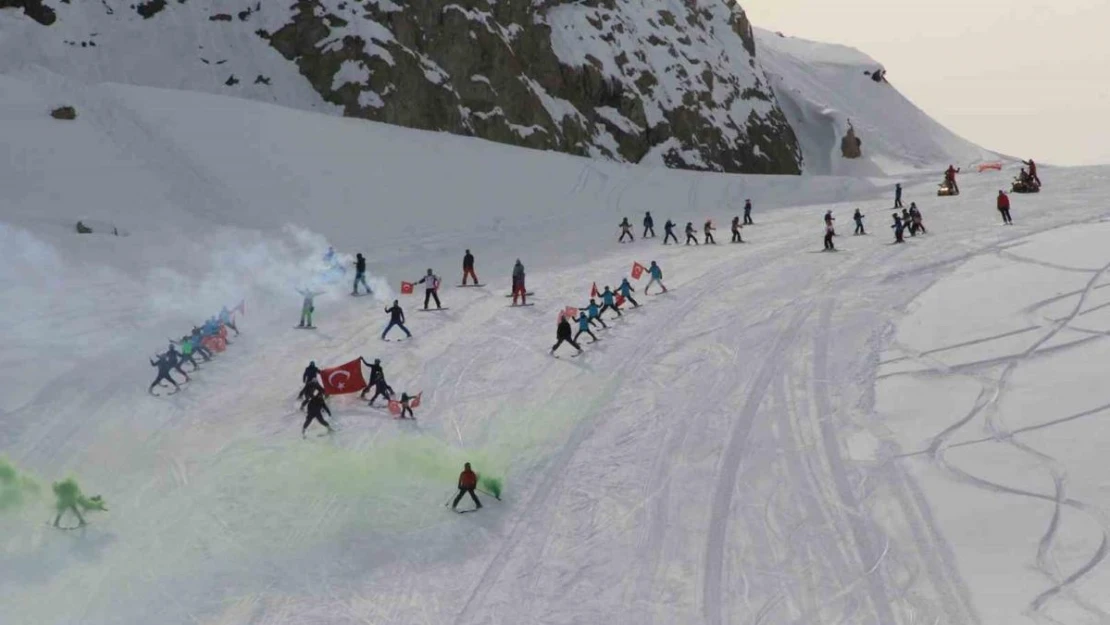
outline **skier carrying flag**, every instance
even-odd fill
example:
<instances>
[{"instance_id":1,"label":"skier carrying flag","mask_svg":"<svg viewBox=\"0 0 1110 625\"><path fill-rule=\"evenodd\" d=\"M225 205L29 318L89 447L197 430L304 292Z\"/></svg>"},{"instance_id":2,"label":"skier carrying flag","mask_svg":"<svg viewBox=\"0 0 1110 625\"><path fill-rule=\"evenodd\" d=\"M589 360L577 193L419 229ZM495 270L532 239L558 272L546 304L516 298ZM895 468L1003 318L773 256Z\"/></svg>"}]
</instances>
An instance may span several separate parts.
<instances>
[{"instance_id":1,"label":"skier carrying flag","mask_svg":"<svg viewBox=\"0 0 1110 625\"><path fill-rule=\"evenodd\" d=\"M361 283L366 292L366 294L374 294L368 285L365 278L366 266L366 261L361 253L357 253L355 262L356 270L353 286L352 295L358 295L358 288Z\"/></svg>"},{"instance_id":2,"label":"skier carrying flag","mask_svg":"<svg viewBox=\"0 0 1110 625\"><path fill-rule=\"evenodd\" d=\"M591 317L584 311L579 314L579 316L575 319L578 325L578 330L573 338L576 343L581 334L586 333L592 338L592 342L595 342L599 340L596 335L593 334L590 328Z\"/></svg>"},{"instance_id":3,"label":"skier carrying flag","mask_svg":"<svg viewBox=\"0 0 1110 625\"><path fill-rule=\"evenodd\" d=\"M304 397L300 406L301 411L306 411L306 406L310 403L312 399L318 395L326 398L326 392L322 385L314 378L306 383L298 396L299 398Z\"/></svg>"},{"instance_id":4,"label":"skier carrying flag","mask_svg":"<svg viewBox=\"0 0 1110 625\"><path fill-rule=\"evenodd\" d=\"M314 361L310 361L309 365L307 366L302 375L302 382L307 384L308 382L317 380L320 373L319 369Z\"/></svg>"},{"instance_id":5,"label":"skier carrying flag","mask_svg":"<svg viewBox=\"0 0 1110 625\"><path fill-rule=\"evenodd\" d=\"M692 227L692 222L688 222L685 228L686 240L685 245L689 245L692 241L696 245L700 245L695 235L695 230L693 226Z\"/></svg>"},{"instance_id":6,"label":"skier carrying flag","mask_svg":"<svg viewBox=\"0 0 1110 625\"><path fill-rule=\"evenodd\" d=\"M438 295L438 290L440 283L440 279L434 274L432 269L428 268L425 276L415 284L425 284L426 293L425 291L424 310L428 310L430 300L434 299L438 310L442 308Z\"/></svg>"},{"instance_id":7,"label":"skier carrying flag","mask_svg":"<svg viewBox=\"0 0 1110 625\"><path fill-rule=\"evenodd\" d=\"M395 326L400 328L409 338L413 337L404 324L405 320L403 309L400 306L398 300L394 300L392 307L385 309L385 312L391 315L390 321L381 335L382 340L385 340L387 334Z\"/></svg>"},{"instance_id":8,"label":"skier carrying flag","mask_svg":"<svg viewBox=\"0 0 1110 625\"><path fill-rule=\"evenodd\" d=\"M520 298L520 305L526 305L525 269L519 258L517 259L512 271L512 290L513 306L517 305L518 294Z\"/></svg>"},{"instance_id":9,"label":"skier carrying flag","mask_svg":"<svg viewBox=\"0 0 1110 625\"><path fill-rule=\"evenodd\" d=\"M662 282L663 274L660 267L657 264L653 259L648 270L651 277L648 284L646 285L644 293L648 295L648 291L653 284L657 284L661 287L664 294L668 291Z\"/></svg>"},{"instance_id":10,"label":"skier carrying flag","mask_svg":"<svg viewBox=\"0 0 1110 625\"><path fill-rule=\"evenodd\" d=\"M632 303L635 308L640 307L637 301L632 297L631 293L635 292L635 290L631 285L628 278L623 278L621 283L618 287L618 291L624 299Z\"/></svg>"},{"instance_id":11,"label":"skier carrying flag","mask_svg":"<svg viewBox=\"0 0 1110 625\"><path fill-rule=\"evenodd\" d=\"M650 238L655 238L654 222L652 217L650 211L647 211L643 220L644 230L642 238L649 238L649 232L650 234Z\"/></svg>"},{"instance_id":12,"label":"skier carrying flag","mask_svg":"<svg viewBox=\"0 0 1110 625\"><path fill-rule=\"evenodd\" d=\"M107 511L107 508L101 496L97 495L86 498L73 478L69 478L60 482L55 482L52 486L56 499L55 505L57 513L53 523L54 528L61 528L60 522L65 512L72 511L78 520L78 527L86 526L86 522L79 510L92 511Z\"/></svg>"},{"instance_id":13,"label":"skier carrying flag","mask_svg":"<svg viewBox=\"0 0 1110 625\"><path fill-rule=\"evenodd\" d=\"M557 341L551 349L551 354L554 355L556 351L565 341L576 349L579 354L582 354L582 349L573 338L570 324L565 315L561 316L557 328Z\"/></svg>"},{"instance_id":14,"label":"skier carrying flag","mask_svg":"<svg viewBox=\"0 0 1110 625\"><path fill-rule=\"evenodd\" d=\"M478 483L478 477L476 473L472 471L470 463L465 463L464 469L460 474L458 481L458 487L459 491L452 505L452 510L456 510L457 506L465 494L469 494L477 509L481 509L482 505L475 493Z\"/></svg>"},{"instance_id":15,"label":"skier carrying flag","mask_svg":"<svg viewBox=\"0 0 1110 625\"><path fill-rule=\"evenodd\" d=\"M297 327L300 328L314 328L312 318L314 311L314 297L323 293L322 291L313 291L306 289L297 289L297 292L302 295L303 299L302 306L302 312L300 322Z\"/></svg>"},{"instance_id":16,"label":"skier carrying flag","mask_svg":"<svg viewBox=\"0 0 1110 625\"><path fill-rule=\"evenodd\" d=\"M712 220L707 220L704 225L704 229L705 243L715 245L716 243L712 233L715 229L712 224Z\"/></svg>"},{"instance_id":17,"label":"skier carrying flag","mask_svg":"<svg viewBox=\"0 0 1110 625\"><path fill-rule=\"evenodd\" d=\"M360 361L364 364L369 367L370 371L367 384L361 392L360 397L361 399L365 399L365 397L371 388L376 386L378 380L384 378L384 371L379 359L375 358L372 364L360 356Z\"/></svg>"},{"instance_id":18,"label":"skier carrying flag","mask_svg":"<svg viewBox=\"0 0 1110 625\"><path fill-rule=\"evenodd\" d=\"M599 315L610 309L617 313L618 317L623 316L616 302L615 295L607 285L601 295L603 305L602 306Z\"/></svg>"},{"instance_id":19,"label":"skier carrying flag","mask_svg":"<svg viewBox=\"0 0 1110 625\"><path fill-rule=\"evenodd\" d=\"M664 245L667 245L669 240L673 240L676 245L677 243L677 238L674 232L675 225L672 221L668 219L664 225L665 233Z\"/></svg>"},{"instance_id":20,"label":"skier carrying flag","mask_svg":"<svg viewBox=\"0 0 1110 625\"><path fill-rule=\"evenodd\" d=\"M302 437L306 435L307 428L314 420L318 421L327 428L329 433L334 431L328 422L323 418L322 413L327 411L328 417L333 416L326 404L323 393L320 393L313 396L307 403L307 412L306 419L302 428Z\"/></svg>"},{"instance_id":21,"label":"skier carrying flag","mask_svg":"<svg viewBox=\"0 0 1110 625\"><path fill-rule=\"evenodd\" d=\"M586 308L581 308L578 310L586 312L591 323L595 321L600 323L603 328L607 328L608 326L601 317L600 314L601 309L592 297L589 304Z\"/></svg>"},{"instance_id":22,"label":"skier carrying flag","mask_svg":"<svg viewBox=\"0 0 1110 625\"><path fill-rule=\"evenodd\" d=\"M233 330L237 337L240 333L232 318L230 310L225 306L222 307L218 316L219 322Z\"/></svg>"},{"instance_id":23,"label":"skier carrying flag","mask_svg":"<svg viewBox=\"0 0 1110 625\"><path fill-rule=\"evenodd\" d=\"M623 244L625 236L627 236L630 242L634 241L634 237L632 233L632 227L627 217L624 217L619 225L622 231L618 241Z\"/></svg>"},{"instance_id":24,"label":"skier carrying flag","mask_svg":"<svg viewBox=\"0 0 1110 625\"><path fill-rule=\"evenodd\" d=\"M463 261L463 275L462 286L467 286L467 281L468 277L473 279L475 287L480 283L474 269L475 258L469 249L466 249Z\"/></svg>"},{"instance_id":25,"label":"skier carrying flag","mask_svg":"<svg viewBox=\"0 0 1110 625\"><path fill-rule=\"evenodd\" d=\"M402 392L400 400L401 410L399 417L401 419L405 419L407 413L409 419L415 419L414 414L410 405L410 401L414 398L407 394L407 392Z\"/></svg>"}]
</instances>

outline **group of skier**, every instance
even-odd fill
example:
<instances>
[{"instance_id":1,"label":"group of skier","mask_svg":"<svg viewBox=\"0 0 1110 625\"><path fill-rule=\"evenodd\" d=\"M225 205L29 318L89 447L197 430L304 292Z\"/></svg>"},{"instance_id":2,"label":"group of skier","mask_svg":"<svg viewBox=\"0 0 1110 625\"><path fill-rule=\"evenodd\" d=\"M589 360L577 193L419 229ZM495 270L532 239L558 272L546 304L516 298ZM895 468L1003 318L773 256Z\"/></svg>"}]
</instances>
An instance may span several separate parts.
<instances>
[{"instance_id":1,"label":"group of skier","mask_svg":"<svg viewBox=\"0 0 1110 625\"><path fill-rule=\"evenodd\" d=\"M306 436L307 428L316 420L330 432L334 431L332 427L323 417L323 413L332 414L326 402L327 398L325 387L320 381L321 371L312 360L302 374L302 387L297 397L301 401L300 409L307 414L302 429L302 436ZM392 401L396 393L386 380L380 358L369 361L360 355L358 362L370 369L367 381L360 393L360 399L365 400L368 392L374 391L368 402L369 407L374 407L375 401L380 397L388 402ZM398 402L400 407L399 419L414 419L412 400L415 398L406 392L401 392Z\"/></svg>"},{"instance_id":2,"label":"group of skier","mask_svg":"<svg viewBox=\"0 0 1110 625\"><path fill-rule=\"evenodd\" d=\"M699 242L696 229L692 222L687 222L684 231L685 237L685 245L717 244L713 234L716 230L712 219L707 219L702 227L703 241ZM741 232L744 225L754 225L751 215L752 207L751 199L747 199L744 204L742 221L739 215L733 217L731 221L731 243L743 243ZM628 218L624 217L618 225L621 231L618 243L634 242L633 228ZM674 230L676 224L668 218L664 225L664 246L673 242L676 246L679 242ZM655 238L654 220L649 210L643 218L643 232L642 239Z\"/></svg>"},{"instance_id":3,"label":"group of skier","mask_svg":"<svg viewBox=\"0 0 1110 625\"><path fill-rule=\"evenodd\" d=\"M564 311L559 318L556 334L556 342L549 352L553 355L564 342L576 349L579 355L583 350L577 341L582 334L588 334L594 343L600 339L592 332L592 326L608 327L602 315L611 309L619 319L623 315L621 307L627 300L636 309L640 306L633 295L636 291L627 277L623 277L615 292L609 285L599 292L595 284L592 289L589 304L583 308L578 308L578 315L573 317ZM657 284L661 289L661 293L666 293L668 288L662 283L663 273L656 261L651 261L650 266L645 270L651 278L644 288L643 294L648 295L651 287ZM572 319L577 325L577 333L571 326ZM600 306L597 299L601 300Z\"/></svg>"},{"instance_id":4,"label":"group of skier","mask_svg":"<svg viewBox=\"0 0 1110 625\"><path fill-rule=\"evenodd\" d=\"M181 366L186 363L191 364L194 372L200 368L195 356L200 355L204 362L210 361L213 356L213 351L222 351L225 346L231 344L226 335L229 328L238 336L239 332L232 311L224 306L218 314L208 319L201 326L194 326L191 332L176 340L171 339L167 350L150 359L151 366L157 368L157 376L148 388L148 393L155 394L153 389L164 381L170 382L174 388L174 392L180 391L180 386L170 373L175 370L182 375L185 383L190 381L189 375Z\"/></svg>"}]
</instances>

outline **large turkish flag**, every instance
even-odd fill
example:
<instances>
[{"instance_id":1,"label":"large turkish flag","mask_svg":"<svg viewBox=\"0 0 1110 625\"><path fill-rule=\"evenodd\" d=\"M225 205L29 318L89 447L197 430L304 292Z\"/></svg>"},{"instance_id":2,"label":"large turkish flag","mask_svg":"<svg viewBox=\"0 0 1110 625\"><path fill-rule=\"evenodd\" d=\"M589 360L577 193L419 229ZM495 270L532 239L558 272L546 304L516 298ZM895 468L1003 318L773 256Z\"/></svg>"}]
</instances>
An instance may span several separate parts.
<instances>
[{"instance_id":1,"label":"large turkish flag","mask_svg":"<svg viewBox=\"0 0 1110 625\"><path fill-rule=\"evenodd\" d=\"M361 391L366 385L362 373L360 361L356 359L340 366L321 370L320 374L325 394L330 395L346 394Z\"/></svg>"}]
</instances>

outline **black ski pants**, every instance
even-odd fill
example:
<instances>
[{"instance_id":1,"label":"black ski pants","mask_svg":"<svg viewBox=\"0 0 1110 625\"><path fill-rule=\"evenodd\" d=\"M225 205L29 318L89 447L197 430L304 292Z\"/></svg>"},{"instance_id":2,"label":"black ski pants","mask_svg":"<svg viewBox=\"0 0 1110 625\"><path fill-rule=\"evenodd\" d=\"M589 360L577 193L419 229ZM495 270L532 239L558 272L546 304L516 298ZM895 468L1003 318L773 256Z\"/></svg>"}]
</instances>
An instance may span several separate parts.
<instances>
[{"instance_id":1,"label":"black ski pants","mask_svg":"<svg viewBox=\"0 0 1110 625\"><path fill-rule=\"evenodd\" d=\"M434 299L436 304L437 308L442 308L436 289L426 289L424 304L424 309L428 309L430 300Z\"/></svg>"},{"instance_id":2,"label":"black ski pants","mask_svg":"<svg viewBox=\"0 0 1110 625\"><path fill-rule=\"evenodd\" d=\"M324 419L321 410L312 410L307 414L306 419L302 428L302 432L306 431L309 426L312 422L314 420L318 421L327 428L330 429L330 424Z\"/></svg>"},{"instance_id":3,"label":"black ski pants","mask_svg":"<svg viewBox=\"0 0 1110 625\"><path fill-rule=\"evenodd\" d=\"M579 337L584 333L588 334L593 340L593 341L597 341L598 339L592 332L590 329L586 328L587 329L579 329L572 340L577 342Z\"/></svg>"},{"instance_id":4,"label":"black ski pants","mask_svg":"<svg viewBox=\"0 0 1110 625\"><path fill-rule=\"evenodd\" d=\"M387 389L380 391L376 389L374 394L369 401L370 404L372 404L376 401L378 397L382 397L387 400L387 401L391 399L392 393Z\"/></svg>"},{"instance_id":5,"label":"black ski pants","mask_svg":"<svg viewBox=\"0 0 1110 625\"><path fill-rule=\"evenodd\" d=\"M171 377L168 370L159 370L156 378L147 391L153 391L153 388L159 384L163 380L169 381L173 384L175 388L179 387L178 383Z\"/></svg>"},{"instance_id":6,"label":"black ski pants","mask_svg":"<svg viewBox=\"0 0 1110 625\"><path fill-rule=\"evenodd\" d=\"M626 236L628 237L629 241L633 241L634 238L630 230L624 230L620 236L619 242L623 242Z\"/></svg>"},{"instance_id":7,"label":"black ski pants","mask_svg":"<svg viewBox=\"0 0 1110 625\"><path fill-rule=\"evenodd\" d=\"M686 245L690 245L691 241L696 245L700 245L696 237L692 234L687 234Z\"/></svg>"},{"instance_id":8,"label":"black ski pants","mask_svg":"<svg viewBox=\"0 0 1110 625\"><path fill-rule=\"evenodd\" d=\"M572 338L562 338L558 339L557 343L552 347L551 352L554 353L564 342L568 343L572 346L578 351L581 352L581 348L576 341Z\"/></svg>"},{"instance_id":9,"label":"black ski pants","mask_svg":"<svg viewBox=\"0 0 1110 625\"><path fill-rule=\"evenodd\" d=\"M644 226L644 232L642 238L648 238L650 232L650 237L653 238L656 236L653 226Z\"/></svg>"},{"instance_id":10,"label":"black ski pants","mask_svg":"<svg viewBox=\"0 0 1110 625\"><path fill-rule=\"evenodd\" d=\"M731 242L736 243L741 243L743 242L740 231L739 229L732 229L732 238Z\"/></svg>"},{"instance_id":11,"label":"black ski pants","mask_svg":"<svg viewBox=\"0 0 1110 625\"><path fill-rule=\"evenodd\" d=\"M743 224L746 225L753 225L754 223L751 218L750 213L751 212L745 211L744 215Z\"/></svg>"},{"instance_id":12,"label":"black ski pants","mask_svg":"<svg viewBox=\"0 0 1110 625\"><path fill-rule=\"evenodd\" d=\"M705 236L705 243L708 244L716 244L715 240L711 232L706 232L704 236Z\"/></svg>"},{"instance_id":13,"label":"black ski pants","mask_svg":"<svg viewBox=\"0 0 1110 625\"><path fill-rule=\"evenodd\" d=\"M856 226L854 234L857 235L862 235L866 234L863 224L862 220L856 222Z\"/></svg>"},{"instance_id":14,"label":"black ski pants","mask_svg":"<svg viewBox=\"0 0 1110 625\"><path fill-rule=\"evenodd\" d=\"M833 232L826 232L824 239L824 250L831 250L835 249L833 242Z\"/></svg>"},{"instance_id":15,"label":"black ski pants","mask_svg":"<svg viewBox=\"0 0 1110 625\"><path fill-rule=\"evenodd\" d=\"M1003 219L1005 224L1012 224L1012 219L1010 215L1010 208L1003 208L999 209L1002 214Z\"/></svg>"},{"instance_id":16,"label":"black ski pants","mask_svg":"<svg viewBox=\"0 0 1110 625\"><path fill-rule=\"evenodd\" d=\"M617 313L618 317L622 316L622 312L620 310L616 305L612 305L604 304L601 308L599 312L599 318L607 310L612 310Z\"/></svg>"},{"instance_id":17,"label":"black ski pants","mask_svg":"<svg viewBox=\"0 0 1110 625\"><path fill-rule=\"evenodd\" d=\"M665 234L664 245L668 244L668 240L673 240L676 245L677 243L677 238L675 234L671 231L667 231Z\"/></svg>"},{"instance_id":18,"label":"black ski pants","mask_svg":"<svg viewBox=\"0 0 1110 625\"><path fill-rule=\"evenodd\" d=\"M452 509L455 509L462 499L465 494L469 494L478 509L482 507L482 505L476 495L474 488L464 488L460 487L458 494L454 500L452 505Z\"/></svg>"}]
</instances>

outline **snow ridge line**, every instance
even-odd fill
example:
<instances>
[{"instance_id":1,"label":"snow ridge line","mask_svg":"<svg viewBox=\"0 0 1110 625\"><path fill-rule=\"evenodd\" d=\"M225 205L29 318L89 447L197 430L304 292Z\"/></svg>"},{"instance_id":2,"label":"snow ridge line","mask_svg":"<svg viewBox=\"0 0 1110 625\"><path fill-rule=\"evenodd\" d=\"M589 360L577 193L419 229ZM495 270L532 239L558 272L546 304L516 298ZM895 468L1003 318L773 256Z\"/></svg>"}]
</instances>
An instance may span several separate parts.
<instances>
[{"instance_id":1,"label":"snow ridge line","mask_svg":"<svg viewBox=\"0 0 1110 625\"><path fill-rule=\"evenodd\" d=\"M815 308L811 302L801 306L778 334L770 350L771 356L763 365L749 389L748 398L733 423L721 462L710 516L703 587L703 606L707 625L724 625L721 605L723 560L726 534L730 517L732 500L736 479L743 456L744 446L764 397L776 375L780 375L784 364L784 352L797 340L799 329Z\"/></svg>"}]
</instances>

